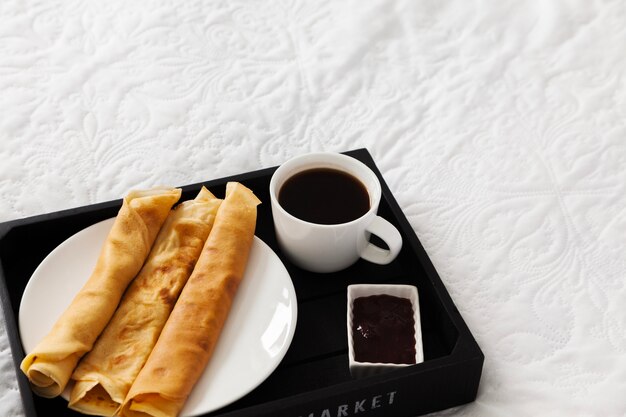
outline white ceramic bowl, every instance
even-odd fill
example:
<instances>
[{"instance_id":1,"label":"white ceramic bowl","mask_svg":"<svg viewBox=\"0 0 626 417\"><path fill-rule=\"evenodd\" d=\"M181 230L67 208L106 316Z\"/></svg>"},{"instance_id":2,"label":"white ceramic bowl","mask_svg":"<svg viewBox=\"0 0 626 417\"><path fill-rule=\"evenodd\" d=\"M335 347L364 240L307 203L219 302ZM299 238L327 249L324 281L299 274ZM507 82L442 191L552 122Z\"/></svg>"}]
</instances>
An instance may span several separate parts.
<instances>
[{"instance_id":1,"label":"white ceramic bowl","mask_svg":"<svg viewBox=\"0 0 626 417\"><path fill-rule=\"evenodd\" d=\"M410 299L413 308L415 324L415 350L416 354L415 359L415 364L423 362L423 353L419 303L418 292L416 286L404 285L366 284L348 285L347 297L348 301L347 316L348 349L349 351L349 367L351 375L356 378L367 376L395 369L413 365L411 364L361 362L355 360L355 355L353 343L352 325L353 317L353 302L356 298L382 294Z\"/></svg>"}]
</instances>

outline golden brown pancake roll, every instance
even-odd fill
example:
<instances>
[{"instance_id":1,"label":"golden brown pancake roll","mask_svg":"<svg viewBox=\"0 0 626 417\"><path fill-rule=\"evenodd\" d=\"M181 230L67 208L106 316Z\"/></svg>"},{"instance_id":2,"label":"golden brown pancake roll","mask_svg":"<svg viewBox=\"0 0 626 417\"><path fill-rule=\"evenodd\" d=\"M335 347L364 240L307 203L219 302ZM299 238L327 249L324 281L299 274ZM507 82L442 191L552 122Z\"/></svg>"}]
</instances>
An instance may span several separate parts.
<instances>
[{"instance_id":1,"label":"golden brown pancake roll","mask_svg":"<svg viewBox=\"0 0 626 417\"><path fill-rule=\"evenodd\" d=\"M127 289L115 313L91 351L83 357L71 377L75 382L70 395L69 407L81 413L108 416L113 416L125 398L132 383L147 359L180 293L192 271L210 232L221 201L203 187L195 199L181 203L170 214L163 226L142 269Z\"/></svg>"},{"instance_id":2,"label":"golden brown pancake roll","mask_svg":"<svg viewBox=\"0 0 626 417\"><path fill-rule=\"evenodd\" d=\"M41 396L52 397L59 395L65 388L75 367L82 356L89 351L113 314L127 286L140 270L150 250L161 227L172 207L180 198L181 190L173 188L157 188L149 190L132 191L124 198L122 206L104 243L92 274L67 308L56 322L51 330L24 359L21 364L21 369L28 377L34 392Z\"/></svg>"},{"instance_id":3,"label":"golden brown pancake roll","mask_svg":"<svg viewBox=\"0 0 626 417\"><path fill-rule=\"evenodd\" d=\"M120 412L124 417L161 417L178 415L193 387L203 372L211 356L244 273L253 239L256 222L256 207L260 202L249 189L238 183L227 183L226 196L218 211L213 229L206 242L196 266L182 292L150 356L131 387Z\"/></svg>"}]
</instances>

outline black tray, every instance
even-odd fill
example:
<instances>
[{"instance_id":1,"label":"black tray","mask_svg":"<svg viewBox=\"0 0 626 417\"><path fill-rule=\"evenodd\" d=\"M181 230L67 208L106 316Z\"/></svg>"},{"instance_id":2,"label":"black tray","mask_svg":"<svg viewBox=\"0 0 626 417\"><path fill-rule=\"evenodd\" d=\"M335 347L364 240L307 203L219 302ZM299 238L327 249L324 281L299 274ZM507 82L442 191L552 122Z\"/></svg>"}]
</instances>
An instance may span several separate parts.
<instances>
[{"instance_id":1,"label":"black tray","mask_svg":"<svg viewBox=\"0 0 626 417\"><path fill-rule=\"evenodd\" d=\"M290 264L281 254L274 235L269 196L269 182L275 167L183 187L182 201L193 197L202 184L219 196L223 196L226 181L236 180L251 188L263 202L259 208L256 234L280 256L292 277L298 300L298 319L293 341L283 361L264 383L240 400L206 416L241 417L255 416L292 417L353 416L415 416L470 402L476 398L484 356L458 311L410 225L400 209L367 150L359 149L347 153L371 167L381 180L383 193L379 214L392 222L401 232L405 244L397 260L386 266L378 266L362 261L339 273L317 274L306 272ZM25 356L16 324L22 295L27 282L37 266L56 246L75 233L96 222L115 216L121 205L121 200L108 202L7 222L0 225L0 293L21 394L27 417L81 415L68 409L66 401L60 398L46 399L33 395L26 378L19 369L19 364ZM421 324L423 335L424 362L387 373L355 380L349 374L346 331L347 286L354 283L391 283L416 285L419 292Z\"/></svg>"}]
</instances>

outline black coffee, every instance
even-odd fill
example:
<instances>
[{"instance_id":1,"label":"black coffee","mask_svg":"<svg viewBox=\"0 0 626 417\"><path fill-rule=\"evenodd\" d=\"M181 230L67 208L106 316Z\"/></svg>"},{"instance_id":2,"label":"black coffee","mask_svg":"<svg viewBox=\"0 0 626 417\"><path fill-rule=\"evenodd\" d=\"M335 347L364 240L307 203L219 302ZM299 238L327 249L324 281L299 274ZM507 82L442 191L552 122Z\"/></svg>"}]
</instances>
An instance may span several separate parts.
<instances>
[{"instance_id":1,"label":"black coffee","mask_svg":"<svg viewBox=\"0 0 626 417\"><path fill-rule=\"evenodd\" d=\"M319 224L336 224L345 223L359 218L369 210L370 204L368 192L360 180L345 172L329 168L316 168L303 171L294 175L285 182L279 191L278 199L281 206L292 215L302 220Z\"/></svg>"}]
</instances>

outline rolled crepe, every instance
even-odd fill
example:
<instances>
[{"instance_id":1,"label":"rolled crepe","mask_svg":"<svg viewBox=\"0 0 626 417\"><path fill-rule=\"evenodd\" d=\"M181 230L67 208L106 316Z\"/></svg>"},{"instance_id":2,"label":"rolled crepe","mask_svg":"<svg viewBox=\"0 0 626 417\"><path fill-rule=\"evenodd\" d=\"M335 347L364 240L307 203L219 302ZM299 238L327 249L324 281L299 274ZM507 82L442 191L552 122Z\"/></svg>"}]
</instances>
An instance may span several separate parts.
<instances>
[{"instance_id":1,"label":"rolled crepe","mask_svg":"<svg viewBox=\"0 0 626 417\"><path fill-rule=\"evenodd\" d=\"M156 188L143 191L132 191L124 198L122 206L104 243L92 274L67 308L56 322L51 330L24 359L21 364L21 369L27 376L35 393L44 397L53 397L59 395L65 388L75 367L82 356L89 351L113 314L127 286L140 270L162 225L173 206L180 198L181 190L172 188Z\"/></svg>"},{"instance_id":2,"label":"rolled crepe","mask_svg":"<svg viewBox=\"0 0 626 417\"><path fill-rule=\"evenodd\" d=\"M128 288L112 318L90 352L83 357L71 377L75 382L70 395L69 407L81 413L108 416L113 416L125 398L132 383L147 359L181 291L193 269L211 229L221 201L203 187L195 199L181 203L171 212L158 235L144 266Z\"/></svg>"},{"instance_id":3,"label":"rolled crepe","mask_svg":"<svg viewBox=\"0 0 626 417\"><path fill-rule=\"evenodd\" d=\"M228 183L225 198L218 211L213 229L206 242L199 259L147 361L132 385L119 414L126 417L172 417L178 415L193 387L203 372L211 356L244 273L253 239L256 221L256 207L260 202L249 189L238 183Z\"/></svg>"}]
</instances>

